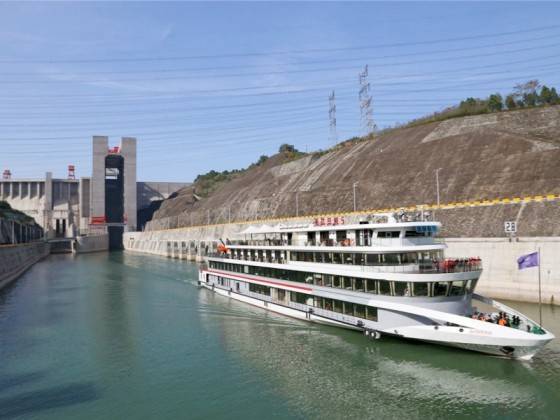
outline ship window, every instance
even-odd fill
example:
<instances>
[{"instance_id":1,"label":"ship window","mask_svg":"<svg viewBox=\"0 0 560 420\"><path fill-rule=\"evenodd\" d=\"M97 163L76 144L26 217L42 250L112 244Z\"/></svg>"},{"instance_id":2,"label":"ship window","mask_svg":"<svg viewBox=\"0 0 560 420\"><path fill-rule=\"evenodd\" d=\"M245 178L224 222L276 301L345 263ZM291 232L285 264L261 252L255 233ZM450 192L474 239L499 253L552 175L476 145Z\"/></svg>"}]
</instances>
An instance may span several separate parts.
<instances>
[{"instance_id":1,"label":"ship window","mask_svg":"<svg viewBox=\"0 0 560 420\"><path fill-rule=\"evenodd\" d=\"M377 308L371 307L367 306L369 307L366 307L366 319L374 321L377 321L378 319L378 313Z\"/></svg>"},{"instance_id":2,"label":"ship window","mask_svg":"<svg viewBox=\"0 0 560 420\"><path fill-rule=\"evenodd\" d=\"M324 279L324 286L331 287L332 287L333 283L333 275L323 275Z\"/></svg>"},{"instance_id":3,"label":"ship window","mask_svg":"<svg viewBox=\"0 0 560 420\"><path fill-rule=\"evenodd\" d=\"M473 293L477 283L477 279L472 279L467 282L467 293Z\"/></svg>"},{"instance_id":4,"label":"ship window","mask_svg":"<svg viewBox=\"0 0 560 420\"><path fill-rule=\"evenodd\" d=\"M410 296L410 290L407 282L403 282L397 281L394 286L395 290L395 296Z\"/></svg>"},{"instance_id":5,"label":"ship window","mask_svg":"<svg viewBox=\"0 0 560 420\"><path fill-rule=\"evenodd\" d=\"M354 304L349 302L343 302L343 312L344 314L353 316L354 312Z\"/></svg>"},{"instance_id":6,"label":"ship window","mask_svg":"<svg viewBox=\"0 0 560 420\"><path fill-rule=\"evenodd\" d=\"M342 302L337 300L333 300L333 311L335 312L342 313L343 309L342 304Z\"/></svg>"},{"instance_id":7,"label":"ship window","mask_svg":"<svg viewBox=\"0 0 560 420\"><path fill-rule=\"evenodd\" d=\"M398 264L399 262L399 258L398 254L385 254L384 256L386 265L387 264Z\"/></svg>"},{"instance_id":8,"label":"ship window","mask_svg":"<svg viewBox=\"0 0 560 420\"><path fill-rule=\"evenodd\" d=\"M353 259L352 254L346 253L345 253L341 255L343 255L343 263L348 265L352 265L353 263Z\"/></svg>"},{"instance_id":9,"label":"ship window","mask_svg":"<svg viewBox=\"0 0 560 420\"><path fill-rule=\"evenodd\" d=\"M355 280L355 289L353 290L360 291L364 291L364 283L363 279L357 278Z\"/></svg>"},{"instance_id":10,"label":"ship window","mask_svg":"<svg viewBox=\"0 0 560 420\"><path fill-rule=\"evenodd\" d=\"M337 243L339 243L343 241L347 238L347 232L343 230L338 230L340 231L336 231L336 239Z\"/></svg>"},{"instance_id":11,"label":"ship window","mask_svg":"<svg viewBox=\"0 0 560 420\"><path fill-rule=\"evenodd\" d=\"M447 296L448 282L435 282L433 285L433 296Z\"/></svg>"},{"instance_id":12,"label":"ship window","mask_svg":"<svg viewBox=\"0 0 560 420\"><path fill-rule=\"evenodd\" d=\"M327 298L323 299L324 309L330 311L334 310L333 309L333 300L331 299L325 299Z\"/></svg>"},{"instance_id":13,"label":"ship window","mask_svg":"<svg viewBox=\"0 0 560 420\"><path fill-rule=\"evenodd\" d=\"M290 298L292 302L294 302L302 304L307 304L307 299L311 297L312 296L302 293L294 292L290 292Z\"/></svg>"},{"instance_id":14,"label":"ship window","mask_svg":"<svg viewBox=\"0 0 560 420\"><path fill-rule=\"evenodd\" d=\"M334 276L333 279L333 287L340 288L342 287L342 283L341 278L340 276Z\"/></svg>"},{"instance_id":15,"label":"ship window","mask_svg":"<svg viewBox=\"0 0 560 420\"><path fill-rule=\"evenodd\" d=\"M283 289L277 289L277 299L280 301L285 301L286 293L287 292Z\"/></svg>"},{"instance_id":16,"label":"ship window","mask_svg":"<svg viewBox=\"0 0 560 420\"><path fill-rule=\"evenodd\" d=\"M244 267L244 273L248 274L249 272L249 268L246 264Z\"/></svg>"},{"instance_id":17,"label":"ship window","mask_svg":"<svg viewBox=\"0 0 560 420\"><path fill-rule=\"evenodd\" d=\"M428 296L428 283L424 282L414 282L413 285L414 296Z\"/></svg>"},{"instance_id":18,"label":"ship window","mask_svg":"<svg viewBox=\"0 0 560 420\"><path fill-rule=\"evenodd\" d=\"M354 316L361 318L365 318L366 307L364 305L356 304L354 306Z\"/></svg>"},{"instance_id":19,"label":"ship window","mask_svg":"<svg viewBox=\"0 0 560 420\"><path fill-rule=\"evenodd\" d=\"M342 262L342 254L340 253L333 253L333 263L336 264L341 264Z\"/></svg>"},{"instance_id":20,"label":"ship window","mask_svg":"<svg viewBox=\"0 0 560 420\"><path fill-rule=\"evenodd\" d=\"M363 265L365 262L364 254L360 254L362 253L358 254L355 254L355 259L354 263L357 265Z\"/></svg>"},{"instance_id":21,"label":"ship window","mask_svg":"<svg viewBox=\"0 0 560 420\"><path fill-rule=\"evenodd\" d=\"M307 241L308 245L315 245L315 241L316 233L314 232L307 232Z\"/></svg>"},{"instance_id":22,"label":"ship window","mask_svg":"<svg viewBox=\"0 0 560 420\"><path fill-rule=\"evenodd\" d=\"M380 238L398 238L400 235L400 231L378 231L378 235L376 235Z\"/></svg>"},{"instance_id":23,"label":"ship window","mask_svg":"<svg viewBox=\"0 0 560 420\"><path fill-rule=\"evenodd\" d=\"M270 287L252 283L249 283L249 290L252 292L265 295L270 296Z\"/></svg>"},{"instance_id":24,"label":"ship window","mask_svg":"<svg viewBox=\"0 0 560 420\"><path fill-rule=\"evenodd\" d=\"M389 282L385 280L380 280L379 283L379 294L384 295L390 295L391 293L390 282Z\"/></svg>"},{"instance_id":25,"label":"ship window","mask_svg":"<svg viewBox=\"0 0 560 420\"><path fill-rule=\"evenodd\" d=\"M305 283L312 284L313 284L313 275L309 273L307 273L306 272Z\"/></svg>"},{"instance_id":26,"label":"ship window","mask_svg":"<svg viewBox=\"0 0 560 420\"><path fill-rule=\"evenodd\" d=\"M369 265L374 265L379 263L379 255L377 254L366 254L366 264Z\"/></svg>"},{"instance_id":27,"label":"ship window","mask_svg":"<svg viewBox=\"0 0 560 420\"><path fill-rule=\"evenodd\" d=\"M371 279L368 279L365 281L366 285L366 292L376 294L377 292L376 284L376 280Z\"/></svg>"},{"instance_id":28,"label":"ship window","mask_svg":"<svg viewBox=\"0 0 560 420\"><path fill-rule=\"evenodd\" d=\"M451 286L449 295L452 296L459 296L464 294L465 288L465 282L463 281L455 281L451 283Z\"/></svg>"},{"instance_id":29,"label":"ship window","mask_svg":"<svg viewBox=\"0 0 560 420\"><path fill-rule=\"evenodd\" d=\"M321 274L317 274L317 273L312 277L314 277L314 281L312 282L316 285L321 286L323 285L323 275Z\"/></svg>"},{"instance_id":30,"label":"ship window","mask_svg":"<svg viewBox=\"0 0 560 420\"><path fill-rule=\"evenodd\" d=\"M332 263L333 261L332 257L332 253L326 253L324 254L323 255L325 264L326 263Z\"/></svg>"},{"instance_id":31,"label":"ship window","mask_svg":"<svg viewBox=\"0 0 560 420\"><path fill-rule=\"evenodd\" d=\"M350 290L352 289L352 278L348 277L343 277L343 288Z\"/></svg>"}]
</instances>

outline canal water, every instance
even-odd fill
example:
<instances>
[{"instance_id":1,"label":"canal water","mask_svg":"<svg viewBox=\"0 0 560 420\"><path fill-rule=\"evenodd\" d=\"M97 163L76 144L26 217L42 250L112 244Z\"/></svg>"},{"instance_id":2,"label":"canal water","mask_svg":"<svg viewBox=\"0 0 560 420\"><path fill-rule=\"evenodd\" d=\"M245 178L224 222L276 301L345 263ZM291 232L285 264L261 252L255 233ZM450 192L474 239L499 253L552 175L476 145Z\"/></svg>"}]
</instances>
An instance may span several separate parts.
<instances>
[{"instance_id":1,"label":"canal water","mask_svg":"<svg viewBox=\"0 0 560 420\"><path fill-rule=\"evenodd\" d=\"M85 419L168 419L359 418L557 418L560 411L560 339L550 344L532 362L517 362L429 345L407 343L392 339L369 341L356 332L307 323L263 311L196 288L197 267L193 264L156 257L118 253L77 256L52 256L32 268L20 280L0 293L0 418ZM544 307L545 325L560 336L560 307ZM533 304L512 304L536 318L539 309Z\"/></svg>"}]
</instances>

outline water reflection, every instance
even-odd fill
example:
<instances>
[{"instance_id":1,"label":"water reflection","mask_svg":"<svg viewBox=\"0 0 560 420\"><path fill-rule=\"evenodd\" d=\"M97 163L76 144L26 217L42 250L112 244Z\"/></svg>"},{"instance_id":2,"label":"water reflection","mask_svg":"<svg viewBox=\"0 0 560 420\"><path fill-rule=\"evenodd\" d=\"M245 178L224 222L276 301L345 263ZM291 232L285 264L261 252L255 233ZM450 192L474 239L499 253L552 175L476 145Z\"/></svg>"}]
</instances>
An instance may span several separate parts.
<instances>
[{"instance_id":1,"label":"water reflection","mask_svg":"<svg viewBox=\"0 0 560 420\"><path fill-rule=\"evenodd\" d=\"M475 414L492 416L506 409L508 413L518 415L529 414L533 408L546 406L547 387L534 377L531 364L523 363L419 343L406 343L396 339L386 338L376 341L369 341L357 333L293 320L216 295L204 289L200 291L201 319L208 328L217 328L225 346L244 365L277 384L279 392L311 416L342 417L352 412L352 416L424 416L429 413L434 416L465 415ZM555 363L560 359L556 352Z\"/></svg>"}]
</instances>

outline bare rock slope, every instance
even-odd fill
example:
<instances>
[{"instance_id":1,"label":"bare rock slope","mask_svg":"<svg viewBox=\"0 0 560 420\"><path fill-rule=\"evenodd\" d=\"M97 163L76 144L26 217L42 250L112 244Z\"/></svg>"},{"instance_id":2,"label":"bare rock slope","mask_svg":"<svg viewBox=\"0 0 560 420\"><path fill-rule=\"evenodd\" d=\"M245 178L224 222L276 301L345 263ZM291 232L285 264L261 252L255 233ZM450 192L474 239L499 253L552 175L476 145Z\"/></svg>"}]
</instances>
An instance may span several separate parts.
<instances>
[{"instance_id":1,"label":"bare rock slope","mask_svg":"<svg viewBox=\"0 0 560 420\"><path fill-rule=\"evenodd\" d=\"M196 196L196 184L182 190L173 198L166 200L155 214L151 228L161 228L163 220L175 219L171 227L222 222L229 220L249 220L267 217L295 216L297 195L300 215L353 210L353 183L357 182L357 209L374 209L432 203L436 202L435 172L439 168L441 203L450 202L555 193L560 192L560 106L553 106L454 119L412 127L392 130L371 140L343 144L324 154L311 154L288 163L283 155L278 155L224 184L206 198ZM467 213L472 210L457 210L449 221L473 219ZM551 216L557 213L558 203L549 205L544 211ZM532 232L537 235L540 228L536 227ZM526 217L533 210L525 210ZM483 225L479 233L484 233Z\"/></svg>"}]
</instances>

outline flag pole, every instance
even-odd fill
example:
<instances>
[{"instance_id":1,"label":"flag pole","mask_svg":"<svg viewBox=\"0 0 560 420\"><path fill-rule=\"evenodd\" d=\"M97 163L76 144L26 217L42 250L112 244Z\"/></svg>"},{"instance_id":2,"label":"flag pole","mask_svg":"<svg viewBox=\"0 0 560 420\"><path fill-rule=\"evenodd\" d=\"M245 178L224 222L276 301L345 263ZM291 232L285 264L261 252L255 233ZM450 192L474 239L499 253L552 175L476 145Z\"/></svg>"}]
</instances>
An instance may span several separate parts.
<instances>
[{"instance_id":1,"label":"flag pole","mask_svg":"<svg viewBox=\"0 0 560 420\"><path fill-rule=\"evenodd\" d=\"M539 322L541 329L542 327L542 309L541 288L541 262L540 245L538 248L538 276L539 296Z\"/></svg>"}]
</instances>

